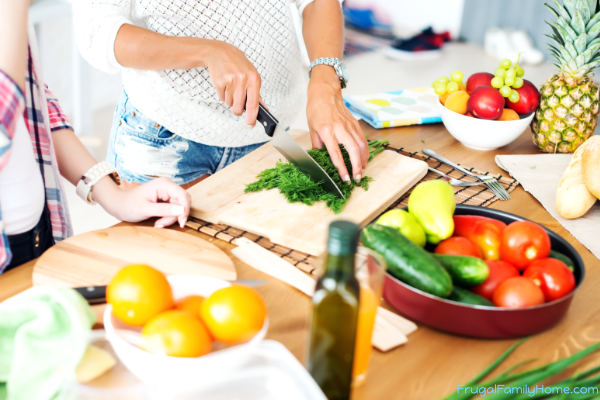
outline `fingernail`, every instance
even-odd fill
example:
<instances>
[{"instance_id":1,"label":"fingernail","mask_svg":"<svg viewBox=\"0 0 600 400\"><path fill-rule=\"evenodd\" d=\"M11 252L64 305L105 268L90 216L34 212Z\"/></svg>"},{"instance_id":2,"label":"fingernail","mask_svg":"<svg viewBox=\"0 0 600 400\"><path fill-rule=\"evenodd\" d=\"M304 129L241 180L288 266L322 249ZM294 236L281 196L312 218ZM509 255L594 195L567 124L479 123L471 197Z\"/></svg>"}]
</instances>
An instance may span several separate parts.
<instances>
[{"instance_id":1,"label":"fingernail","mask_svg":"<svg viewBox=\"0 0 600 400\"><path fill-rule=\"evenodd\" d=\"M184 213L184 207L180 205L175 205L171 207L171 214L174 215L180 215Z\"/></svg>"},{"instance_id":2,"label":"fingernail","mask_svg":"<svg viewBox=\"0 0 600 400\"><path fill-rule=\"evenodd\" d=\"M350 178L349 175L346 175L341 179L345 182L350 182Z\"/></svg>"},{"instance_id":3,"label":"fingernail","mask_svg":"<svg viewBox=\"0 0 600 400\"><path fill-rule=\"evenodd\" d=\"M361 180L361 174L357 174L359 175L356 175L354 179L355 179L355 182L360 182Z\"/></svg>"},{"instance_id":4,"label":"fingernail","mask_svg":"<svg viewBox=\"0 0 600 400\"><path fill-rule=\"evenodd\" d=\"M154 226L157 228L164 228L164 224L160 223L159 223Z\"/></svg>"}]
</instances>

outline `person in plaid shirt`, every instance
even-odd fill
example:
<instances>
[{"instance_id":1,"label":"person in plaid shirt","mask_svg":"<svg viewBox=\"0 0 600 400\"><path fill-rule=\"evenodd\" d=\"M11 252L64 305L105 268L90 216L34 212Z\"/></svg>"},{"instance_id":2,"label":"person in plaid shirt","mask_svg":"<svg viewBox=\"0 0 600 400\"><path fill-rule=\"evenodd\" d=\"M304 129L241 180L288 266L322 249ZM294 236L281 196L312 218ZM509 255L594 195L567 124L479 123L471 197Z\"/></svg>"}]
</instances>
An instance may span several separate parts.
<instances>
[{"instance_id":1,"label":"person in plaid shirt","mask_svg":"<svg viewBox=\"0 0 600 400\"><path fill-rule=\"evenodd\" d=\"M178 222L182 227L189 213L190 201L187 192L167 178L159 178L142 185L120 185L111 170L96 162L75 135L58 102L40 78L35 43L27 41L27 17L29 1L0 0L0 273L35 258L53 244L71 235L70 220L58 173L82 190L87 201L99 203L110 214L122 220L134 222L157 216L155 226L162 227Z\"/></svg>"}]
</instances>

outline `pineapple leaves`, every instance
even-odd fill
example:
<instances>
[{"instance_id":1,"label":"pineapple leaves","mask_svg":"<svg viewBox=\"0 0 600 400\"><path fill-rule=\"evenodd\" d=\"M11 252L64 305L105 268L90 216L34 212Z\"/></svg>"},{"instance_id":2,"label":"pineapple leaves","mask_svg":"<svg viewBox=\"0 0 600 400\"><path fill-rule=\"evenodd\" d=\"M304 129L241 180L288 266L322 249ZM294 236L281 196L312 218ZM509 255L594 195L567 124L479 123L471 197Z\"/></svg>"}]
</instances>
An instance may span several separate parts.
<instances>
[{"instance_id":1,"label":"pineapple leaves","mask_svg":"<svg viewBox=\"0 0 600 400\"><path fill-rule=\"evenodd\" d=\"M585 32L585 25L583 17L579 9L575 8L573 12L574 15L572 21L572 25L575 32Z\"/></svg>"},{"instance_id":2,"label":"pineapple leaves","mask_svg":"<svg viewBox=\"0 0 600 400\"><path fill-rule=\"evenodd\" d=\"M558 43L561 47L564 46L564 41L558 31L555 26L551 24L546 21L546 22L551 28L553 32L553 35L545 35L548 37L552 39Z\"/></svg>"},{"instance_id":3,"label":"pineapple leaves","mask_svg":"<svg viewBox=\"0 0 600 400\"><path fill-rule=\"evenodd\" d=\"M578 54L580 55L585 51L587 44L587 36L585 33L581 33L577 38L574 43L575 49L576 49Z\"/></svg>"},{"instance_id":4,"label":"pineapple leaves","mask_svg":"<svg viewBox=\"0 0 600 400\"><path fill-rule=\"evenodd\" d=\"M560 3L560 1L556 0L554 1L556 9L555 12L557 15L557 17L562 16L565 20L570 20L572 17L567 8Z\"/></svg>"},{"instance_id":5,"label":"pineapple leaves","mask_svg":"<svg viewBox=\"0 0 600 400\"><path fill-rule=\"evenodd\" d=\"M600 22L600 13L598 13L594 15L591 20L588 21L586 25L586 32L587 30L589 34L591 30L592 30L594 26Z\"/></svg>"},{"instance_id":6,"label":"pineapple leaves","mask_svg":"<svg viewBox=\"0 0 600 400\"><path fill-rule=\"evenodd\" d=\"M566 39L574 40L577 36L577 34L569 24L568 20L565 20L562 16L557 18L556 23L556 27L561 35L566 42L568 40Z\"/></svg>"},{"instance_id":7,"label":"pineapple leaves","mask_svg":"<svg viewBox=\"0 0 600 400\"><path fill-rule=\"evenodd\" d=\"M598 37L600 33L600 22L599 22L594 25L587 31L588 39L590 42L597 38L599 38ZM600 13L597 15L600 16Z\"/></svg>"}]
</instances>

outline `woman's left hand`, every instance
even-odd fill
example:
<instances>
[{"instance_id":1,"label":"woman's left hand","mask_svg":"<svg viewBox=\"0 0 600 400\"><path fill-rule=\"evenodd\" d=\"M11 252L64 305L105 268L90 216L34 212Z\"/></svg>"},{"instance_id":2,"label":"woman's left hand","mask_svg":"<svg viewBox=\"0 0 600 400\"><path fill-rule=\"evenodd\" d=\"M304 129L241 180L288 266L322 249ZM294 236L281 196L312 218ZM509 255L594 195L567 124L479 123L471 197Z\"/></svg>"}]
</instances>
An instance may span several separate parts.
<instances>
[{"instance_id":1,"label":"woman's left hand","mask_svg":"<svg viewBox=\"0 0 600 400\"><path fill-rule=\"evenodd\" d=\"M363 169L367 164L369 152L367 141L363 134L357 121L348 110L343 101L339 79L329 66L322 67L318 65L313 71L308 89L307 116L313 148L321 148L325 145L333 163L336 167L341 178L345 181L350 181L350 174L345 165L339 145L343 144L349 155L352 167L352 177L356 180L361 180Z\"/></svg>"},{"instance_id":2,"label":"woman's left hand","mask_svg":"<svg viewBox=\"0 0 600 400\"><path fill-rule=\"evenodd\" d=\"M191 201L189 193L168 178L158 178L141 185L126 185L122 188L113 187L117 190L98 190L98 195L93 192L94 199L99 203L111 214L122 221L137 222L153 217L160 217L154 222L155 227L163 227L171 225L177 221L182 229L189 215ZM95 189L99 189L96 184Z\"/></svg>"}]
</instances>

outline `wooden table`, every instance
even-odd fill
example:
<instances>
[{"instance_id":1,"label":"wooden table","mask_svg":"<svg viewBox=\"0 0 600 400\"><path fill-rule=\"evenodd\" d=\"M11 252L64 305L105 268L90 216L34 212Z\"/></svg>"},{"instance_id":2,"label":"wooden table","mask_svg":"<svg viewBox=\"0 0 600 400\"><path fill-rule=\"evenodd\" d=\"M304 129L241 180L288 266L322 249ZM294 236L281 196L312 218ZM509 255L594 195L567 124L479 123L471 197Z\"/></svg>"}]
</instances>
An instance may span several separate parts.
<instances>
[{"instance_id":1,"label":"wooden table","mask_svg":"<svg viewBox=\"0 0 600 400\"><path fill-rule=\"evenodd\" d=\"M421 326L416 332L410 335L407 345L385 354L374 351L365 385L354 390L353 399L435 399L455 391L458 384L464 383L481 370L506 349L515 340L482 340L454 336ZM565 356L593 342L600 340L600 306L598 302L597 289L600 285L600 262L547 213L539 203L519 186L512 194L512 200L494 202L491 207L525 216L555 231L567 239L582 256L586 269L585 279L574 298L570 310L562 321L550 330L536 335L520 347L511 357L511 363L536 357L541 362L548 362ZM515 142L497 151L481 152L465 148L451 137L441 124L425 126L390 129L377 131L363 124L363 128L369 137L375 139L388 139L393 146L414 150L429 147L462 164L495 173L502 173L492 160L496 154L513 154L536 153L536 148L531 144L530 131L526 132ZM299 360L303 361L308 329L307 319L310 312L310 300L295 290L255 270L234 258L240 279L266 279L269 283L258 288L266 300L271 324L267 337L283 343ZM0 300L31 286L31 263L30 263L0 277ZM211 241L229 253L233 245L206 236L190 229L185 230Z\"/></svg>"}]
</instances>

